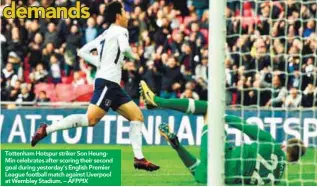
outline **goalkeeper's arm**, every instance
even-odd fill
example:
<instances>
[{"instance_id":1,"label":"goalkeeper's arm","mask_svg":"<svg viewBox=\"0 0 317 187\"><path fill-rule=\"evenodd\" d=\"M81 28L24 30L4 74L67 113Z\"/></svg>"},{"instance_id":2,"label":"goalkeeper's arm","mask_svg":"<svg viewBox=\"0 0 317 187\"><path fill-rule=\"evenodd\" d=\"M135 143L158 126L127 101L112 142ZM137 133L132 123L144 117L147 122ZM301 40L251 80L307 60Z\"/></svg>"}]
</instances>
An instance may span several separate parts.
<instances>
[{"instance_id":1,"label":"goalkeeper's arm","mask_svg":"<svg viewBox=\"0 0 317 187\"><path fill-rule=\"evenodd\" d=\"M269 132L267 132L261 129L256 125L251 125L247 123L247 122L236 116L230 115L226 115L225 118L225 122L231 127L238 129L250 137L251 139L261 141L273 142L275 141L274 139Z\"/></svg>"}]
</instances>

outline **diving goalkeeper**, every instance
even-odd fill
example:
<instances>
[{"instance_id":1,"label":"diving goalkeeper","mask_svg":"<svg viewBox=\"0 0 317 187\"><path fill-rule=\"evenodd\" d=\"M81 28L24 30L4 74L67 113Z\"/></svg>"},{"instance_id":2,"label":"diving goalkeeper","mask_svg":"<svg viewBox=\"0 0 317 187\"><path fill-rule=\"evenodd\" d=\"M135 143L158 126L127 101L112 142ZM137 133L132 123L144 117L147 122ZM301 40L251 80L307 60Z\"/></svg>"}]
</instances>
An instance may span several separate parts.
<instances>
[{"instance_id":1,"label":"diving goalkeeper","mask_svg":"<svg viewBox=\"0 0 317 187\"><path fill-rule=\"evenodd\" d=\"M233 147L228 144L225 145L225 184L254 184L261 185L271 183L275 184L279 183L282 179L285 167L286 167L286 162L297 162L304 154L306 149L302 141L294 138L288 140L286 146L282 146L276 142L272 136L267 132L262 130L255 125L250 125L245 121L238 117L230 115L225 115L225 121L230 127L238 129L250 137L255 142L251 144L244 144L240 146ZM175 134L170 132L167 124L164 123L159 126L160 133L170 144L176 151L183 162L193 175L198 183L207 183L207 143L208 139L207 132L208 128L205 124L201 137L200 159L198 159L191 154L179 143L178 138ZM156 96L148 87L144 81L141 81L140 85L141 89L141 94L148 108L154 108L156 107L167 108L183 112L205 116L205 122L206 124L207 102L203 101L196 101L189 99L164 99Z\"/></svg>"}]
</instances>

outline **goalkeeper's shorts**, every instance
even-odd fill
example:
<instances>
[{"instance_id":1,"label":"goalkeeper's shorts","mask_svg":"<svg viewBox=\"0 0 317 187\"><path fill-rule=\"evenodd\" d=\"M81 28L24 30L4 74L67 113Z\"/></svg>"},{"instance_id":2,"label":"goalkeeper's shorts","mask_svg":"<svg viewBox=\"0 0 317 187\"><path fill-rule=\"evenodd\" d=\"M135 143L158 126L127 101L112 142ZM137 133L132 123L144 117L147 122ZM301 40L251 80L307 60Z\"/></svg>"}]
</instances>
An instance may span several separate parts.
<instances>
[{"instance_id":1,"label":"goalkeeper's shorts","mask_svg":"<svg viewBox=\"0 0 317 187\"><path fill-rule=\"evenodd\" d=\"M200 154L201 163L196 167L194 175L196 182L206 184L207 182L207 173L208 161L207 163L208 157L208 144L207 146L208 140L208 125L205 125L203 128L201 137ZM225 149L226 153L231 151L231 147L226 143L225 145Z\"/></svg>"}]
</instances>

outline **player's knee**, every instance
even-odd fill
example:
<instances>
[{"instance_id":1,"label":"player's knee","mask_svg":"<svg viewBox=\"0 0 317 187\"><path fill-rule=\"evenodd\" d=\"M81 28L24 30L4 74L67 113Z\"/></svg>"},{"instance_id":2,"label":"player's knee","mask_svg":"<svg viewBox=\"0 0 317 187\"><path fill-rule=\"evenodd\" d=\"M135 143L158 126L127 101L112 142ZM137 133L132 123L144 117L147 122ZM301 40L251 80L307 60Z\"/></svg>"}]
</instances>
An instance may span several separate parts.
<instances>
[{"instance_id":1,"label":"player's knee","mask_svg":"<svg viewBox=\"0 0 317 187\"><path fill-rule=\"evenodd\" d=\"M93 126L92 127L96 125L96 124L101 120L93 117L89 117L88 115L88 122L89 126Z\"/></svg>"},{"instance_id":2,"label":"player's knee","mask_svg":"<svg viewBox=\"0 0 317 187\"><path fill-rule=\"evenodd\" d=\"M133 121L139 121L144 122L144 118L142 113L141 113L134 115L134 117L130 120Z\"/></svg>"},{"instance_id":3,"label":"player's knee","mask_svg":"<svg viewBox=\"0 0 317 187\"><path fill-rule=\"evenodd\" d=\"M208 119L207 112L204 116L204 123L207 124L208 124Z\"/></svg>"},{"instance_id":4,"label":"player's knee","mask_svg":"<svg viewBox=\"0 0 317 187\"><path fill-rule=\"evenodd\" d=\"M137 115L137 116L136 119L137 117L136 121L139 121L144 122L144 119L143 114L139 114L141 115Z\"/></svg>"}]
</instances>

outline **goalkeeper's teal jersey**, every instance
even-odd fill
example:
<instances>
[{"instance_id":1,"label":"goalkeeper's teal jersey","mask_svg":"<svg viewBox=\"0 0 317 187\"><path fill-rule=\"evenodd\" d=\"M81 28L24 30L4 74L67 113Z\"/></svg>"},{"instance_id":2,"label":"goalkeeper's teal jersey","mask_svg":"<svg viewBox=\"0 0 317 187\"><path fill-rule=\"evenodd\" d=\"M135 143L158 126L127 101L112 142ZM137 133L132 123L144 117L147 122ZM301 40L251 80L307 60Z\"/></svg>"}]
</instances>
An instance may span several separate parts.
<instances>
[{"instance_id":1,"label":"goalkeeper's teal jersey","mask_svg":"<svg viewBox=\"0 0 317 187\"><path fill-rule=\"evenodd\" d=\"M246 122L235 116L231 116L227 115L226 120L229 126L240 130L256 142L248 145L246 143L241 146L231 148L228 146L226 146L226 158L225 167L226 183L234 184L241 183L252 184L256 184L261 185L269 183L278 183L282 177L284 172L286 157L284 151L281 150L280 144L277 144L271 135L267 132L260 129L255 125L248 125Z\"/></svg>"}]
</instances>

